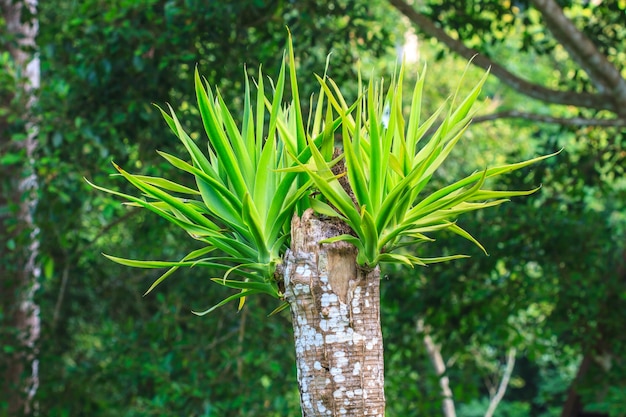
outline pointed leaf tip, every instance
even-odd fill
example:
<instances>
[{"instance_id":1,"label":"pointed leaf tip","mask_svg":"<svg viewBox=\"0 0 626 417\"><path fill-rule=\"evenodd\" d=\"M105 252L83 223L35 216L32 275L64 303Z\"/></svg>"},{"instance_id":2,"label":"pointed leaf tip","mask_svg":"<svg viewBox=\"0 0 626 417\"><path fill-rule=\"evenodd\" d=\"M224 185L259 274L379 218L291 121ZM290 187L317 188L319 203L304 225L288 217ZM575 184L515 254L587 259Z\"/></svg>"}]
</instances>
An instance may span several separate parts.
<instances>
[{"instance_id":1,"label":"pointed leaf tip","mask_svg":"<svg viewBox=\"0 0 626 417\"><path fill-rule=\"evenodd\" d=\"M272 311L267 317L270 317L280 312L289 307L289 303L288 302L284 302Z\"/></svg>"}]
</instances>

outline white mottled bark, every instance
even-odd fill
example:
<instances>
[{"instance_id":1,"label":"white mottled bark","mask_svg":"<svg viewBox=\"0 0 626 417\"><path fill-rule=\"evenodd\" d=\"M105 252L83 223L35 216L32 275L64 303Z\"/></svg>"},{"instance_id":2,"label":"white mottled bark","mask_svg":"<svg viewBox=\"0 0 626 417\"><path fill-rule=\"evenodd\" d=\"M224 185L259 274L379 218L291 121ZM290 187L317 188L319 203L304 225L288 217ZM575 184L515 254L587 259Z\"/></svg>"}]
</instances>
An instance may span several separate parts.
<instances>
[{"instance_id":1,"label":"white mottled bark","mask_svg":"<svg viewBox=\"0 0 626 417\"><path fill-rule=\"evenodd\" d=\"M307 210L301 218L294 217L292 224L292 245L285 258L284 275L286 300L290 303L294 330L298 377L303 417L339 416L356 417L385 417L383 346L380 324L379 268L367 272L356 265L356 248L344 242L318 244L322 240L344 233L340 224L316 218L312 211Z\"/></svg>"},{"instance_id":2,"label":"white mottled bark","mask_svg":"<svg viewBox=\"0 0 626 417\"><path fill-rule=\"evenodd\" d=\"M7 46L16 68L16 95L23 98L19 116L26 121L26 138L18 141L10 137L0 137L1 147L24 156L19 164L12 165L0 196L0 205L15 206L16 227L11 231L3 230L4 237L12 239L20 246L15 249L0 251L0 256L12 264L0 266L0 289L5 290L0 300L6 309L8 318L7 324L17 331L17 352L6 359L0 387L8 397L8 415L29 415L34 413L35 406L34 399L39 383L38 364L36 344L39 338L41 325L38 306L34 300L34 296L39 287L40 268L37 259L39 249L38 230L34 218L38 185L34 161L38 130L32 110L37 100L37 90L40 84L40 64L36 49L36 36L38 32L38 21L36 17L37 0L0 0L0 8L6 24L6 33L15 36L16 42ZM28 19L23 18L29 12ZM5 220L0 215L0 222Z\"/></svg>"}]
</instances>

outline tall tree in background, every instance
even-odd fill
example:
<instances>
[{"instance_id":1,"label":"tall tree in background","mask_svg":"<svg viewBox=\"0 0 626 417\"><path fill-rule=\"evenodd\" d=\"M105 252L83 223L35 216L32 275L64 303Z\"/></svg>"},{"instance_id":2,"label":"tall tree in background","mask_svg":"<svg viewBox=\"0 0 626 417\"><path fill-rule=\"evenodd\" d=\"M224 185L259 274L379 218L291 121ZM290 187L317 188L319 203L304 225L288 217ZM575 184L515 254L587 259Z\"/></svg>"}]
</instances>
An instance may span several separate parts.
<instances>
[{"instance_id":1,"label":"tall tree in background","mask_svg":"<svg viewBox=\"0 0 626 417\"><path fill-rule=\"evenodd\" d=\"M2 75L7 78L0 94L8 106L1 109L0 118L0 291L0 338L2 353L0 363L1 392L0 403L7 401L9 415L30 415L34 408L33 398L38 386L38 363L36 346L40 332L39 308L33 299L39 285L40 268L37 263L38 246L38 229L34 222L34 211L37 204L37 179L34 167L34 152L37 145L37 126L33 113L40 80L35 38L39 29L36 14L37 0L16 1L4 0L0 2L1 20L5 30L0 41L9 53L0 59L5 70Z\"/></svg>"},{"instance_id":2,"label":"tall tree in background","mask_svg":"<svg viewBox=\"0 0 626 417\"><path fill-rule=\"evenodd\" d=\"M419 10L404 0L388 0L391 4L412 22L420 33L436 39L454 52L467 59L474 57L473 63L483 68L491 68L493 75L522 95L545 102L592 110L593 114L584 113L577 117L558 117L552 114L526 112L520 108L490 115L489 118L520 118L576 126L626 126L626 79L623 74L624 51L620 48L626 40L626 32L621 25L626 7L623 1L567 2L565 11L556 0L507 1L503 2L490 0L436 2L427 0ZM504 42L510 34L519 35L519 53L531 51L548 57L553 64L561 89L547 84L552 79L533 80L533 74L526 71L523 76L515 73L528 67L519 67L519 63L496 54L493 47Z\"/></svg>"}]
</instances>

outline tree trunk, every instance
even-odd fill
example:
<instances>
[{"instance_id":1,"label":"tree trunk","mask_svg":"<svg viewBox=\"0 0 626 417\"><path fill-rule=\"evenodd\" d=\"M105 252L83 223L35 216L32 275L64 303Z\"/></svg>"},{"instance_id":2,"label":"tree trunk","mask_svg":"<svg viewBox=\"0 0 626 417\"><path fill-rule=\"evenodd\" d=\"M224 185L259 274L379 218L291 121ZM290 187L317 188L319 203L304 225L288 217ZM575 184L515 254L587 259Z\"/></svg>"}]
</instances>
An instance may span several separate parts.
<instances>
[{"instance_id":1,"label":"tree trunk","mask_svg":"<svg viewBox=\"0 0 626 417\"><path fill-rule=\"evenodd\" d=\"M10 416L31 415L35 408L33 399L38 386L38 363L36 353L36 345L40 332L39 308L33 299L39 285L40 268L37 263L38 247L38 230L34 221L34 212L37 201L37 181L34 165L34 153L37 142L37 126L32 112L40 79L38 58L35 51L38 23L35 17L37 2L33 0L0 0L0 9L6 25L4 45L10 54L15 75L14 84L0 89L4 105L9 106L9 118L0 118L0 412L5 405Z\"/></svg>"},{"instance_id":2,"label":"tree trunk","mask_svg":"<svg viewBox=\"0 0 626 417\"><path fill-rule=\"evenodd\" d=\"M592 363L592 357L589 353L584 355L576 375L569 388L567 398L565 402L561 413L561 417L576 417L582 412L583 408L576 386L586 375Z\"/></svg>"},{"instance_id":3,"label":"tree trunk","mask_svg":"<svg viewBox=\"0 0 626 417\"><path fill-rule=\"evenodd\" d=\"M379 295L380 273L378 268L369 271L360 268L356 263L356 248L344 242L320 244L322 240L345 233L345 226L331 220L323 220L316 218L311 210L306 210L301 219L295 216L292 222L292 245L285 258L284 272L285 294L291 308L294 330L298 377L303 417L333 416L362 417L368 416L385 417L383 346L380 319L380 300Z\"/></svg>"},{"instance_id":4,"label":"tree trunk","mask_svg":"<svg viewBox=\"0 0 626 417\"><path fill-rule=\"evenodd\" d=\"M423 319L419 318L417 322L417 332L423 335L423 341L432 364L439 379L439 384L441 389L443 413L444 417L456 417L456 413L455 404L453 398L453 393L450 388L449 379L446 373L447 369L441 353L441 347L435 343L430 335L430 326L426 326Z\"/></svg>"}]
</instances>

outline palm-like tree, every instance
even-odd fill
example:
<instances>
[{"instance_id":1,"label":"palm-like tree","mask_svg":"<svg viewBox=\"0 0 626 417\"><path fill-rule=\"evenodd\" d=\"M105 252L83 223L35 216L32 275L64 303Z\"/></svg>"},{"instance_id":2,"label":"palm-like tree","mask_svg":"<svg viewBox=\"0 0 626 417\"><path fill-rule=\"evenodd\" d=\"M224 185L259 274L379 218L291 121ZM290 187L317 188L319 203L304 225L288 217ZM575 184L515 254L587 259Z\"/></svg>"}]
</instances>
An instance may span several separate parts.
<instances>
[{"instance_id":1,"label":"palm-like tree","mask_svg":"<svg viewBox=\"0 0 626 417\"><path fill-rule=\"evenodd\" d=\"M403 264L413 267L465 257L461 254L424 259L406 248L433 240L429 235L444 230L451 231L483 247L454 221L463 213L499 205L511 197L531 194L535 191L495 191L484 189L486 179L519 169L545 158L485 169L435 191L426 193L431 177L463 135L471 120L471 109L487 76L463 99L454 98L426 120L421 121L421 95L425 80L423 72L414 86L409 116L402 116L403 67L385 92L382 82L359 86L360 95L354 103L347 104L338 86L328 77L318 77L320 88L316 103L305 119L301 109L291 40L276 82L271 82L271 94L267 95L261 70L255 84L255 98L246 79L242 123L239 127L220 94L204 83L196 71L195 80L198 105L210 145L204 153L186 133L173 111L161 111L168 125L189 152L190 162L161 152L166 161L195 177L196 188L189 188L165 179L131 174L116 165L120 174L144 194L140 198L93 185L99 189L125 198L132 205L144 207L186 230L189 235L204 245L178 261L137 261L108 256L117 263L142 268L170 268L149 288L148 292L181 266L205 267L223 272L212 280L237 292L198 315L203 315L228 302L238 299L240 309L248 296L264 293L283 301L275 311L289 306L292 314L303 416L385 416L383 346L380 325L379 280L381 263ZM290 83L291 101L284 105L285 84ZM335 137L342 138L335 149Z\"/></svg>"}]
</instances>

